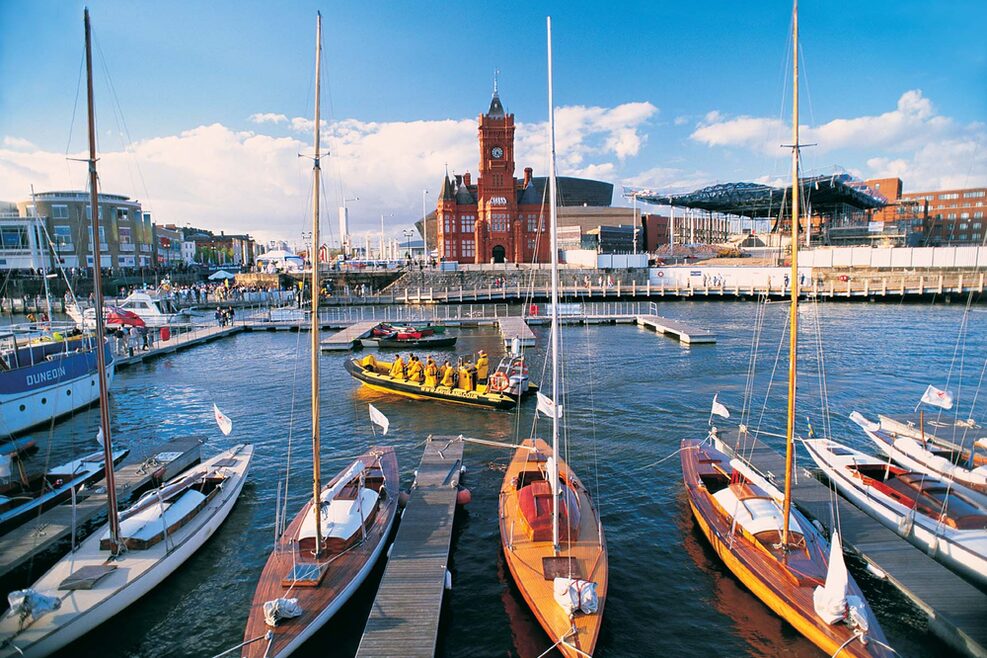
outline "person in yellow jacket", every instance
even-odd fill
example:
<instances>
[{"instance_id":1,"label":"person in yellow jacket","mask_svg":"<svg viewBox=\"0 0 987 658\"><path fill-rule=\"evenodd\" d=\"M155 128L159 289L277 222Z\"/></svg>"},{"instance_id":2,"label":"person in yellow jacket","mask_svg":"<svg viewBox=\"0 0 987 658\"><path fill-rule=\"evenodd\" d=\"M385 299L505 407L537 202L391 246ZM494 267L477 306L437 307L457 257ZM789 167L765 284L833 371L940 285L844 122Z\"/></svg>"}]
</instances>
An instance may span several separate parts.
<instances>
[{"instance_id":1,"label":"person in yellow jacket","mask_svg":"<svg viewBox=\"0 0 987 658\"><path fill-rule=\"evenodd\" d=\"M454 374L454 370L449 361L447 359L443 365L442 372L441 385L451 388L455 385Z\"/></svg>"},{"instance_id":2,"label":"person in yellow jacket","mask_svg":"<svg viewBox=\"0 0 987 658\"><path fill-rule=\"evenodd\" d=\"M362 358L361 364L365 369L371 372L376 372L376 359L372 354L368 354L363 360Z\"/></svg>"},{"instance_id":3,"label":"person in yellow jacket","mask_svg":"<svg viewBox=\"0 0 987 658\"><path fill-rule=\"evenodd\" d=\"M411 382L422 383L423 379L424 368L422 363L416 356L412 355L408 370L408 378Z\"/></svg>"},{"instance_id":4,"label":"person in yellow jacket","mask_svg":"<svg viewBox=\"0 0 987 658\"><path fill-rule=\"evenodd\" d=\"M430 356L424 368L424 386L433 388L437 385L439 373L439 370L434 361Z\"/></svg>"},{"instance_id":5,"label":"person in yellow jacket","mask_svg":"<svg viewBox=\"0 0 987 658\"><path fill-rule=\"evenodd\" d=\"M470 364L467 362L460 365L459 374L459 387L465 391L473 391L473 372Z\"/></svg>"},{"instance_id":6,"label":"person in yellow jacket","mask_svg":"<svg viewBox=\"0 0 987 658\"><path fill-rule=\"evenodd\" d=\"M390 376L395 379L405 379L404 363L400 354L397 354L392 364L390 372Z\"/></svg>"},{"instance_id":7,"label":"person in yellow jacket","mask_svg":"<svg viewBox=\"0 0 987 658\"><path fill-rule=\"evenodd\" d=\"M487 354L484 350L479 350L476 365L476 383L485 385L488 383L489 361Z\"/></svg>"}]
</instances>

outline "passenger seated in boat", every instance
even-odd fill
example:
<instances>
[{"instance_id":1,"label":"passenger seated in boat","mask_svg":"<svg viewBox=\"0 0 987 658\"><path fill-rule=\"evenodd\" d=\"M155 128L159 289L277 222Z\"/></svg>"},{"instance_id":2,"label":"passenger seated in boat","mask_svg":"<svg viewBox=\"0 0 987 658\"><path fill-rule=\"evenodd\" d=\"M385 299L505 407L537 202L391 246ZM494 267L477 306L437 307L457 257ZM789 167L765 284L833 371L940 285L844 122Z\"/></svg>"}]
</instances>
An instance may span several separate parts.
<instances>
[{"instance_id":1,"label":"passenger seated in boat","mask_svg":"<svg viewBox=\"0 0 987 658\"><path fill-rule=\"evenodd\" d=\"M489 360L485 350L479 350L476 366L476 380L477 384L487 384L487 380L489 371Z\"/></svg>"},{"instance_id":2,"label":"passenger seated in boat","mask_svg":"<svg viewBox=\"0 0 987 658\"><path fill-rule=\"evenodd\" d=\"M397 354L389 372L390 376L395 379L405 379L404 363L400 354Z\"/></svg>"},{"instance_id":3,"label":"passenger seated in boat","mask_svg":"<svg viewBox=\"0 0 987 658\"><path fill-rule=\"evenodd\" d=\"M424 369L424 386L433 388L437 385L438 377L438 369L432 357L428 357L427 363Z\"/></svg>"},{"instance_id":4,"label":"passenger seated in boat","mask_svg":"<svg viewBox=\"0 0 987 658\"><path fill-rule=\"evenodd\" d=\"M473 391L473 378L468 364L461 364L459 371L459 388L465 391Z\"/></svg>"},{"instance_id":5,"label":"passenger seated in boat","mask_svg":"<svg viewBox=\"0 0 987 658\"><path fill-rule=\"evenodd\" d=\"M408 370L408 379L412 382L421 384L423 380L424 369L422 364L418 357L412 355Z\"/></svg>"},{"instance_id":6,"label":"passenger seated in boat","mask_svg":"<svg viewBox=\"0 0 987 658\"><path fill-rule=\"evenodd\" d=\"M376 372L376 358L371 354L369 354L361 360L361 365L367 370L371 372Z\"/></svg>"},{"instance_id":7,"label":"passenger seated in boat","mask_svg":"<svg viewBox=\"0 0 987 658\"><path fill-rule=\"evenodd\" d=\"M449 361L447 359L443 366L441 385L447 387L451 388L455 385L454 370Z\"/></svg>"}]
</instances>

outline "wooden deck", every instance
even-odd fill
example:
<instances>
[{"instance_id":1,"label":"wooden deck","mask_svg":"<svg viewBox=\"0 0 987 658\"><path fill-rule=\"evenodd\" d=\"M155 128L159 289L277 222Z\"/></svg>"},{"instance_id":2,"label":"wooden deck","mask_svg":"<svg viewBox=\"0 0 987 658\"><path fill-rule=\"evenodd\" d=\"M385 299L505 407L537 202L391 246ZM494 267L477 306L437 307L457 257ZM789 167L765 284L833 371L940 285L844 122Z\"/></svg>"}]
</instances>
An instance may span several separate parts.
<instances>
[{"instance_id":1,"label":"wooden deck","mask_svg":"<svg viewBox=\"0 0 987 658\"><path fill-rule=\"evenodd\" d=\"M124 464L115 470L119 504L126 504L137 494L152 484L155 474L164 469L159 481L170 479L200 460L200 440L193 437L174 438L156 449L152 455L146 459L131 453ZM0 578L38 554L69 536L73 526L73 509L71 503L64 503L11 530L0 538ZM75 508L75 527L79 530L98 516L106 513L105 478L87 489L90 494L81 493ZM78 531L80 538L85 534Z\"/></svg>"},{"instance_id":2,"label":"wooden deck","mask_svg":"<svg viewBox=\"0 0 987 658\"><path fill-rule=\"evenodd\" d=\"M843 497L838 497L841 530L844 545L853 548L875 569L880 572L928 616L930 630L953 648L969 656L987 657L987 595L976 587L876 521ZM802 511L828 527L832 524L831 491L804 468L798 468L793 483L793 500ZM750 456L752 465L776 484L783 486L784 456L770 448L759 444ZM736 434L720 432L720 436L729 447L734 446ZM802 465L812 465L811 459L802 453Z\"/></svg>"},{"instance_id":3,"label":"wooden deck","mask_svg":"<svg viewBox=\"0 0 987 658\"><path fill-rule=\"evenodd\" d=\"M685 323L655 315L637 315L636 324L648 327L659 333L676 337L682 343L687 345L698 344L712 344L716 342L716 335L709 331L689 325Z\"/></svg>"},{"instance_id":4,"label":"wooden deck","mask_svg":"<svg viewBox=\"0 0 987 658\"><path fill-rule=\"evenodd\" d=\"M434 656L445 584L458 486L462 464L463 442L459 437L437 436L428 439L409 503L402 516L400 525L357 655L362 658L379 657L425 658Z\"/></svg>"},{"instance_id":5,"label":"wooden deck","mask_svg":"<svg viewBox=\"0 0 987 658\"><path fill-rule=\"evenodd\" d=\"M370 332L378 323L377 321L365 321L355 323L328 337L320 342L320 348L324 351L343 351L352 349L360 338L367 336Z\"/></svg>"},{"instance_id":6,"label":"wooden deck","mask_svg":"<svg viewBox=\"0 0 987 658\"><path fill-rule=\"evenodd\" d=\"M157 340L152 348L145 350L137 350L132 355L127 351L120 351L115 340L111 340L114 350L114 361L116 369L122 369L138 363L204 343L242 331L244 327L240 325L222 327L218 326L202 326L186 331L174 331L168 341Z\"/></svg>"},{"instance_id":7,"label":"wooden deck","mask_svg":"<svg viewBox=\"0 0 987 658\"><path fill-rule=\"evenodd\" d=\"M513 316L498 319L498 324L502 335L504 339L505 346L510 347L514 338L519 338L522 347L529 347L535 345L535 335L522 317Z\"/></svg>"}]
</instances>

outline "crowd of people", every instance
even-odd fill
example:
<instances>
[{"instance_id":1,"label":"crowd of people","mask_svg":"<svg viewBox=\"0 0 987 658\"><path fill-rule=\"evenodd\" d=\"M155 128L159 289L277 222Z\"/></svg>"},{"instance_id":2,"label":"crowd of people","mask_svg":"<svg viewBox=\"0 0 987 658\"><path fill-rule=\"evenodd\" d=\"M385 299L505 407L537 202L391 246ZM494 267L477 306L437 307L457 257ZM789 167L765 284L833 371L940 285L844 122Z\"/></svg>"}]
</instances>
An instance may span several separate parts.
<instances>
[{"instance_id":1,"label":"crowd of people","mask_svg":"<svg viewBox=\"0 0 987 658\"><path fill-rule=\"evenodd\" d=\"M440 366L434 357L429 354L424 362L412 352L405 361L400 354L396 355L388 373L390 377L398 381L406 381L433 388L440 386L467 391L476 391L478 386L488 385L489 369L489 359L485 351L479 350L475 363L467 357L459 357L455 366L447 358ZM374 355L368 355L361 363L366 369L376 372L377 364Z\"/></svg>"}]
</instances>

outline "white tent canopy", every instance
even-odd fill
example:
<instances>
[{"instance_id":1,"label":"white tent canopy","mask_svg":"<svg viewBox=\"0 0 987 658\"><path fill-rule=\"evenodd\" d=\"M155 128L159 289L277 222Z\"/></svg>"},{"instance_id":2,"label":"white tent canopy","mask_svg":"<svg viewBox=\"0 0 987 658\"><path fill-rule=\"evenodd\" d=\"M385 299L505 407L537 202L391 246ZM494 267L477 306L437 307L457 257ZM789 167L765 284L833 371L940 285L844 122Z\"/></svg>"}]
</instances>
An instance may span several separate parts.
<instances>
[{"instance_id":1,"label":"white tent canopy","mask_svg":"<svg viewBox=\"0 0 987 658\"><path fill-rule=\"evenodd\" d=\"M236 275L224 270L219 270L213 274L208 277L209 280L213 280L234 279Z\"/></svg>"}]
</instances>

